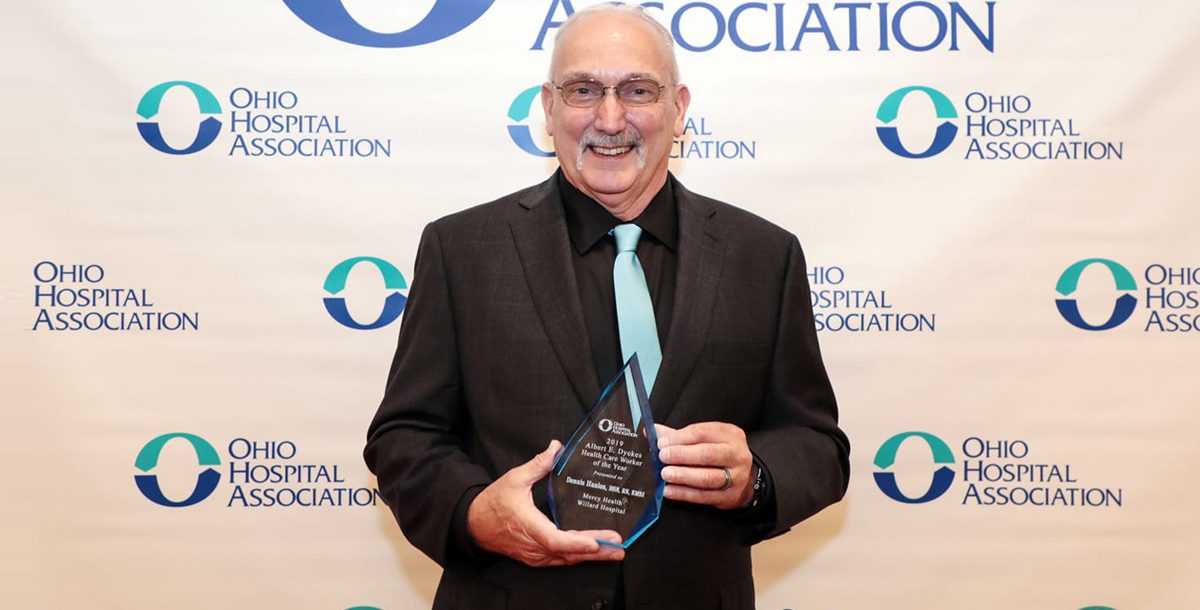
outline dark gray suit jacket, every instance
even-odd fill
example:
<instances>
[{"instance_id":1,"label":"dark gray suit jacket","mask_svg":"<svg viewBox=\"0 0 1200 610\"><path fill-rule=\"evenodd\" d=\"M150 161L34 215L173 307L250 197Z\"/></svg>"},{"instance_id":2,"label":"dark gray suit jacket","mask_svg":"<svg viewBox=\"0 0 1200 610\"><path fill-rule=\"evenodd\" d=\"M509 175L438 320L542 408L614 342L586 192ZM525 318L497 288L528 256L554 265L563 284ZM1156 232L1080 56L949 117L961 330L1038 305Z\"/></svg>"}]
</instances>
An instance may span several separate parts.
<instances>
[{"instance_id":1,"label":"dark gray suit jacket","mask_svg":"<svg viewBox=\"0 0 1200 610\"><path fill-rule=\"evenodd\" d=\"M677 284L670 329L651 403L655 421L677 428L701 421L728 421L746 430L750 447L771 474L775 504L755 515L771 515L768 527L735 512L667 500L658 522L630 547L624 561L539 569L463 547L452 534L454 510L460 499L543 450L550 439L566 440L600 392L574 276L569 241L558 190L551 180L431 223L423 232L397 350L382 403L370 427L364 456L407 539L445 568L433 607L440 609L519 609L612 607L616 578L623 572L627 608L753 609L754 595L749 544L782 532L842 497L849 477L849 442L838 426L835 399L819 353L803 256L797 239L785 230L738 208L690 192L675 182L679 228ZM546 512L545 483L534 487L534 501Z\"/></svg>"}]
</instances>

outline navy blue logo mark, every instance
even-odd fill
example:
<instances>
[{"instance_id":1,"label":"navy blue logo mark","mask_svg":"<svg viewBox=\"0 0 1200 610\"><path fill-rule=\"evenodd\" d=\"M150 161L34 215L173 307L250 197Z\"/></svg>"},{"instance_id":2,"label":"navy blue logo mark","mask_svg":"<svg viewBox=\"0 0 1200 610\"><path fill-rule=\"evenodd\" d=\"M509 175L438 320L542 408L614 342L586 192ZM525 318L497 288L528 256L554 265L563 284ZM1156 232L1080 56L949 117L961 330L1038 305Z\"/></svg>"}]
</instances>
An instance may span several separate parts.
<instances>
[{"instance_id":1,"label":"navy blue logo mark","mask_svg":"<svg viewBox=\"0 0 1200 610\"><path fill-rule=\"evenodd\" d=\"M407 30L391 33L383 33L368 29L357 22L347 11L341 0L284 0L284 4L305 23L314 29L337 40L361 46L381 48L394 48L420 46L446 38L464 29L478 19L488 10L495 0L438 0L427 15L418 23Z\"/></svg>"}]
</instances>

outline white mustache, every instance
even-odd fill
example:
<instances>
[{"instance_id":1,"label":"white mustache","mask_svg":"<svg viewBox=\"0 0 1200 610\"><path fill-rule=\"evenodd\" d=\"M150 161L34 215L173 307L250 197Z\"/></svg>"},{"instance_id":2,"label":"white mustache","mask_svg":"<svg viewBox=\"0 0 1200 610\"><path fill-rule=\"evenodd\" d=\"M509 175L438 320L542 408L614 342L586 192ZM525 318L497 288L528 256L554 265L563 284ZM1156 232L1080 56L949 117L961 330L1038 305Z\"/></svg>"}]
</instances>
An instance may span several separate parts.
<instances>
[{"instance_id":1,"label":"white mustache","mask_svg":"<svg viewBox=\"0 0 1200 610\"><path fill-rule=\"evenodd\" d=\"M619 148L630 146L634 148L637 156L637 165L640 170L645 167L645 150L643 138L635 131L626 131L616 134L608 134L600 133L589 130L581 136L575 169L582 172L583 166L584 153L588 147L609 148Z\"/></svg>"}]
</instances>

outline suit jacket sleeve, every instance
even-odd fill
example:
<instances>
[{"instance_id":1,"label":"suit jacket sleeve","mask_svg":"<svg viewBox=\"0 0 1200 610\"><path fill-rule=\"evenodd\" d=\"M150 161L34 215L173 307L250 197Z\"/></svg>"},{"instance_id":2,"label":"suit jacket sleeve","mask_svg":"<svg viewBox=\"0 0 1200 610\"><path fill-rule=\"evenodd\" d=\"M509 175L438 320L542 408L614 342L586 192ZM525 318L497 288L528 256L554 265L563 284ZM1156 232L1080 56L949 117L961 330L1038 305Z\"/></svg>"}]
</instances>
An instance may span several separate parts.
<instances>
[{"instance_id":1,"label":"suit jacket sleeve","mask_svg":"<svg viewBox=\"0 0 1200 610\"><path fill-rule=\"evenodd\" d=\"M837 404L819 351L804 257L797 239L792 236L782 292L776 340L760 426L747 434L749 446L769 474L774 504L756 513L766 519L754 529L750 542L776 536L842 498L848 485L849 469L849 440L838 427Z\"/></svg>"},{"instance_id":2,"label":"suit jacket sleeve","mask_svg":"<svg viewBox=\"0 0 1200 610\"><path fill-rule=\"evenodd\" d=\"M485 470L470 460L463 446L471 425L464 403L451 296L437 226L433 222L425 227L416 258L414 275L383 400L369 428L364 457L369 468L377 477L381 496L393 512L407 540L442 566L460 553L473 554L461 523L463 510L455 510L468 495L473 496L492 479Z\"/></svg>"}]
</instances>

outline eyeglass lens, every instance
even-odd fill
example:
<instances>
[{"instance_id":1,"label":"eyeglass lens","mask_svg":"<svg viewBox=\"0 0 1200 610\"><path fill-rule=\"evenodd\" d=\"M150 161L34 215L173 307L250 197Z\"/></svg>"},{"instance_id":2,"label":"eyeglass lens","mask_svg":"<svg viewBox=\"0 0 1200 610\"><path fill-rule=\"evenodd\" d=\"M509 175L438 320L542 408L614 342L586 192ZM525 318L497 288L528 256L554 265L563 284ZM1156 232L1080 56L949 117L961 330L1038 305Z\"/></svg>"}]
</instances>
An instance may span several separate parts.
<instances>
[{"instance_id":1,"label":"eyeglass lens","mask_svg":"<svg viewBox=\"0 0 1200 610\"><path fill-rule=\"evenodd\" d=\"M647 79L631 79L616 85L614 89L619 100L626 105L633 106L652 104L658 100L662 87L657 82ZM592 106L598 104L602 99L607 87L597 82L589 80L578 80L565 83L562 87L564 99L568 104L575 106Z\"/></svg>"}]
</instances>

